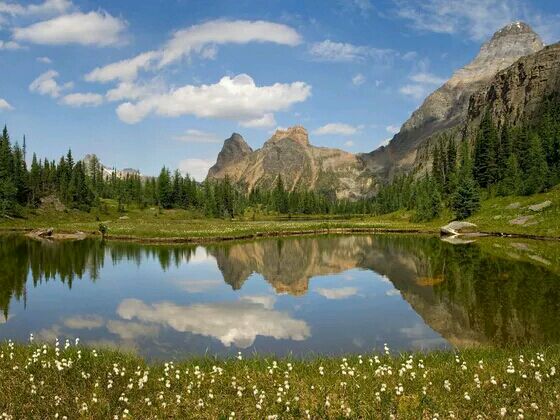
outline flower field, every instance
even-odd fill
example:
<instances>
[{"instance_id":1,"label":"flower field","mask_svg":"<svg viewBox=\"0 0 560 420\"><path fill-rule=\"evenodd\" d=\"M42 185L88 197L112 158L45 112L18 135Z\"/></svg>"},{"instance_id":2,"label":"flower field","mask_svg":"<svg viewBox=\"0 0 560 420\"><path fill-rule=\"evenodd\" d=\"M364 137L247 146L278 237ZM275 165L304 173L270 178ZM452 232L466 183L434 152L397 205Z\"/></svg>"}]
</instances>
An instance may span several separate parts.
<instances>
[{"instance_id":1,"label":"flower field","mask_svg":"<svg viewBox=\"0 0 560 420\"><path fill-rule=\"evenodd\" d=\"M176 362L148 364L134 355L108 350L96 350L74 343L36 344L32 342L26 345L9 342L0 345L0 418L58 418L62 419L87 418L111 419L134 418L200 418L205 419L262 418L269 419L292 418L425 418L429 419L520 418L557 418L560 414L560 348L500 350L490 349L472 349L459 352L441 352L394 354L386 346L384 352L343 357L314 357L310 359L279 359L263 356L239 357L226 359L203 358Z\"/></svg>"}]
</instances>

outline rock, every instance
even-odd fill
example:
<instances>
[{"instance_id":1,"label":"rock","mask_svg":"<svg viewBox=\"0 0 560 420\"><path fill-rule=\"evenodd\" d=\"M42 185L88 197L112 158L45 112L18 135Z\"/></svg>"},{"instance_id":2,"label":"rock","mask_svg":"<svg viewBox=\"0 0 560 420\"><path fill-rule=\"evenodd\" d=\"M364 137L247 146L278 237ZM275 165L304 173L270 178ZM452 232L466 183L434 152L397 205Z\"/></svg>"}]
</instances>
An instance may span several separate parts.
<instances>
[{"instance_id":1,"label":"rock","mask_svg":"<svg viewBox=\"0 0 560 420\"><path fill-rule=\"evenodd\" d=\"M538 212L552 205L552 202L548 200L541 203L528 206L528 209L535 212Z\"/></svg>"},{"instance_id":2,"label":"rock","mask_svg":"<svg viewBox=\"0 0 560 420\"><path fill-rule=\"evenodd\" d=\"M546 265L551 265L551 262L548 260L538 255L536 255L532 254L534 255L529 255L529 259L530 258L538 262L540 262Z\"/></svg>"},{"instance_id":3,"label":"rock","mask_svg":"<svg viewBox=\"0 0 560 420\"><path fill-rule=\"evenodd\" d=\"M130 218L127 216L123 216L119 217L119 220L127 220Z\"/></svg>"},{"instance_id":4,"label":"rock","mask_svg":"<svg viewBox=\"0 0 560 420\"><path fill-rule=\"evenodd\" d=\"M40 208L45 210L48 209L53 209L58 212L61 212L66 210L66 206L54 195L50 195L40 199Z\"/></svg>"},{"instance_id":5,"label":"rock","mask_svg":"<svg viewBox=\"0 0 560 420\"><path fill-rule=\"evenodd\" d=\"M440 233L443 235L450 235L455 236L460 235L466 233L471 233L475 231L478 225L468 222L462 221L454 221L440 228Z\"/></svg>"},{"instance_id":6,"label":"rock","mask_svg":"<svg viewBox=\"0 0 560 420\"><path fill-rule=\"evenodd\" d=\"M519 208L521 205L521 203L517 202L515 202L510 204L505 208L511 210Z\"/></svg>"},{"instance_id":7,"label":"rock","mask_svg":"<svg viewBox=\"0 0 560 420\"><path fill-rule=\"evenodd\" d=\"M495 220L500 220L502 217L502 215L496 215L492 218Z\"/></svg>"},{"instance_id":8,"label":"rock","mask_svg":"<svg viewBox=\"0 0 560 420\"><path fill-rule=\"evenodd\" d=\"M475 242L475 240L473 239L463 239L457 235L453 235L455 236L446 236L441 239L443 241L449 243L453 245L462 245L469 244Z\"/></svg>"},{"instance_id":9,"label":"rock","mask_svg":"<svg viewBox=\"0 0 560 420\"><path fill-rule=\"evenodd\" d=\"M535 217L531 215L527 215L525 216L520 216L516 218L509 221L510 224L515 225L525 225L526 223L534 218Z\"/></svg>"}]
</instances>

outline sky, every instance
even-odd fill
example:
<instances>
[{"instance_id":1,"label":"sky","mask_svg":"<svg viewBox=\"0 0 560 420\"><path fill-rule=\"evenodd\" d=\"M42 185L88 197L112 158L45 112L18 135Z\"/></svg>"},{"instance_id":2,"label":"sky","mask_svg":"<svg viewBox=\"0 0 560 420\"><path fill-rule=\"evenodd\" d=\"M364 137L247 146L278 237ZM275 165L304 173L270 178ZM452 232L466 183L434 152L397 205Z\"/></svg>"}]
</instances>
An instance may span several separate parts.
<instances>
[{"instance_id":1,"label":"sky","mask_svg":"<svg viewBox=\"0 0 560 420\"><path fill-rule=\"evenodd\" d=\"M313 145L338 148L356 153L371 151L388 141L424 98L476 55L482 43L505 24L518 20L526 21L549 43L560 41L560 4L554 1L492 0L165 0L76 0L0 1L0 122L7 124L13 141L20 141L26 135L28 152L54 160L71 148L76 159L93 152L109 167L138 169L145 175L156 175L163 165L203 179L230 133L238 131L253 148L260 148L276 129L300 124L307 128Z\"/></svg>"}]
</instances>

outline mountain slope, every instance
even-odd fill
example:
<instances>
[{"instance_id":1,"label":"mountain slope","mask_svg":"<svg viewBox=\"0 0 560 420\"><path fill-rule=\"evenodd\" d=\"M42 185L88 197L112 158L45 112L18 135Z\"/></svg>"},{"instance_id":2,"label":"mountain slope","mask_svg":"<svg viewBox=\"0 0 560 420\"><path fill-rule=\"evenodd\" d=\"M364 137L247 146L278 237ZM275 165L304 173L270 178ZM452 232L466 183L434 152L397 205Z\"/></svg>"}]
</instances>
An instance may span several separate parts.
<instances>
[{"instance_id":1,"label":"mountain slope","mask_svg":"<svg viewBox=\"0 0 560 420\"><path fill-rule=\"evenodd\" d=\"M479 53L472 62L460 69L443 85L426 98L423 103L402 126L400 132L394 136L389 145L362 156L366 166L380 177L387 178L397 172L409 170L418 163L418 151L422 144L433 135L462 125L465 121L471 95L486 85L500 71L510 66L521 57L532 54L542 49L544 45L539 36L525 23L516 22L506 26L495 33L491 39L482 46Z\"/></svg>"},{"instance_id":2,"label":"mountain slope","mask_svg":"<svg viewBox=\"0 0 560 420\"><path fill-rule=\"evenodd\" d=\"M257 188L273 188L280 175L285 186L290 191L298 188L334 192L338 198L355 198L363 196L372 190L372 179L356 155L341 150L312 146L309 141L307 130L299 125L285 130L278 130L260 149L253 151L241 137L235 134L224 142L224 146L218 157L217 163L209 170L208 179L222 179L228 176L233 182L247 190Z\"/></svg>"}]
</instances>

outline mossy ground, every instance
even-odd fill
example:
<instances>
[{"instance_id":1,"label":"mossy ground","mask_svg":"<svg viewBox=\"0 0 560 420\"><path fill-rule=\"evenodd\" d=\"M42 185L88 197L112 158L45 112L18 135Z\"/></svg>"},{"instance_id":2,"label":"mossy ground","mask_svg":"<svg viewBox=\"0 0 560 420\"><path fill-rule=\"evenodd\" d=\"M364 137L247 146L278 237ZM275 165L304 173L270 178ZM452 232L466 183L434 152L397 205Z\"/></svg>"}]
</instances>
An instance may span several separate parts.
<instances>
[{"instance_id":1,"label":"mossy ground","mask_svg":"<svg viewBox=\"0 0 560 420\"><path fill-rule=\"evenodd\" d=\"M216 219L205 219L199 214L184 210L168 210L160 211L154 208L140 209L134 206L129 206L124 213L119 213L115 202L106 199L106 212L101 212L94 208L89 214L75 210L61 211L39 209L25 212L24 217L10 220L4 218L0 223L0 230L53 227L59 231L97 233L101 222L109 227L109 236L115 238L127 238L195 241L200 240L245 238L253 236L312 232L341 229L438 232L439 227L453 219L453 215L447 210L440 217L429 222L413 222L413 212L402 211L380 216L358 215L351 216L321 215L297 216L292 217L268 215L238 217L234 220ZM560 238L560 186L548 192L525 197L498 197L483 201L481 209L468 220L477 224L482 231L499 233L529 235L556 238ZM528 209L529 205L541 203L549 200L553 204L539 212L534 212ZM511 221L521 216L530 216L524 224L512 224Z\"/></svg>"}]
</instances>

